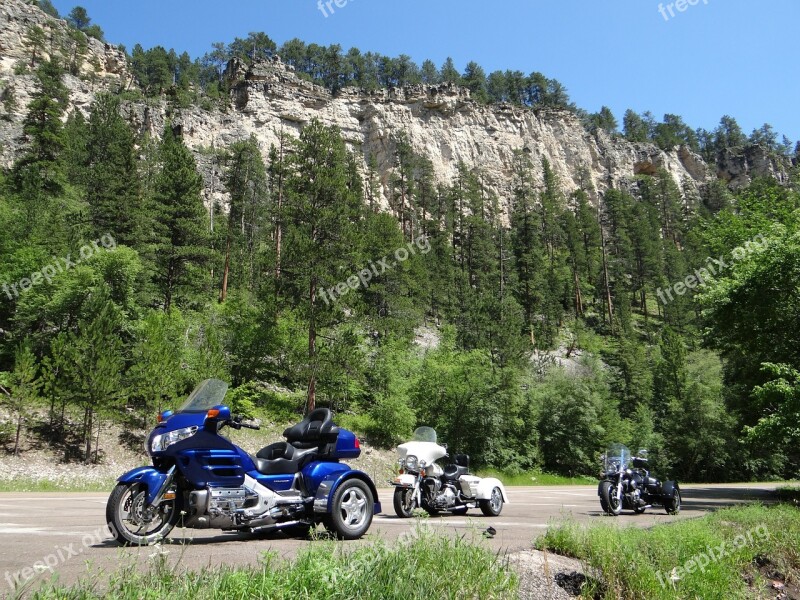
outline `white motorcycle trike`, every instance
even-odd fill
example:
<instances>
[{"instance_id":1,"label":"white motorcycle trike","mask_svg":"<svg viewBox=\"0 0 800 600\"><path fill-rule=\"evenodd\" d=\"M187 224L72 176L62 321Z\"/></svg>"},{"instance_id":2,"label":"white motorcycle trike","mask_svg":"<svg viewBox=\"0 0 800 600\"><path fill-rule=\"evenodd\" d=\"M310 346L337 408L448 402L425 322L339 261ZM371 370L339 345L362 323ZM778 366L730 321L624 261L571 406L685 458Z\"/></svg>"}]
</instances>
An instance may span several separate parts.
<instances>
[{"instance_id":1,"label":"white motorcycle trike","mask_svg":"<svg viewBox=\"0 0 800 600\"><path fill-rule=\"evenodd\" d=\"M485 516L499 516L504 504L509 502L503 485L497 478L480 478L469 473L469 456L462 454L455 454L453 463L442 468L436 461L447 456L447 448L438 444L435 430L429 427L420 427L415 430L412 440L398 446L400 473L391 483L394 487L393 504L397 517L408 518L418 506L433 516L443 511L463 515L471 508L479 507Z\"/></svg>"}]
</instances>

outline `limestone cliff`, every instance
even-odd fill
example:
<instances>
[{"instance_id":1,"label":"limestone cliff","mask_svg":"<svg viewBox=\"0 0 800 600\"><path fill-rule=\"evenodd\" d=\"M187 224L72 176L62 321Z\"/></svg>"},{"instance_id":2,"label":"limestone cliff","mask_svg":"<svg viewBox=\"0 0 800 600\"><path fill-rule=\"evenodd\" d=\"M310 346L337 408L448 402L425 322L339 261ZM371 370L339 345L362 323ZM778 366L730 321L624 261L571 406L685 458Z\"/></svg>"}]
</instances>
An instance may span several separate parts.
<instances>
[{"instance_id":1,"label":"limestone cliff","mask_svg":"<svg viewBox=\"0 0 800 600\"><path fill-rule=\"evenodd\" d=\"M686 193L694 192L711 178L721 176L734 185L746 184L753 173L784 176L781 168L760 154L731 157L719 173L686 147L665 152L651 144L635 144L603 132L588 133L573 113L557 110L535 110L509 105L483 106L471 100L468 90L450 85L409 87L368 93L348 87L335 95L302 79L278 59L248 68L233 60L225 72L232 94L227 109L176 108L165 100L126 104L126 111L134 128L159 135L168 117L181 126L187 144L196 151L207 184L206 198L223 197L219 168L208 158L210 149L222 149L233 142L254 134L266 156L271 144L277 144L281 130L296 136L304 124L315 118L340 128L349 145L367 158L374 157L385 196L394 162L394 145L397 134L404 131L415 150L431 160L439 181L450 182L460 161L482 172L487 185L505 202L510 196L512 160L515 149L528 153L539 179L541 157L547 157L567 192L577 187L580 176L586 178L601 192L610 185L625 186L638 174L666 169ZM0 94L14 96L5 115L0 111L0 138L3 164L9 165L17 148L21 122L34 82L32 74L17 74L31 57L25 38L31 25L42 27L48 37L50 52L63 52L67 38L67 23L51 18L22 0L2 0L0 7ZM101 90L127 88L133 85L122 51L90 38L78 77L67 75L66 82L71 94L71 109L86 111L94 95Z\"/></svg>"}]
</instances>

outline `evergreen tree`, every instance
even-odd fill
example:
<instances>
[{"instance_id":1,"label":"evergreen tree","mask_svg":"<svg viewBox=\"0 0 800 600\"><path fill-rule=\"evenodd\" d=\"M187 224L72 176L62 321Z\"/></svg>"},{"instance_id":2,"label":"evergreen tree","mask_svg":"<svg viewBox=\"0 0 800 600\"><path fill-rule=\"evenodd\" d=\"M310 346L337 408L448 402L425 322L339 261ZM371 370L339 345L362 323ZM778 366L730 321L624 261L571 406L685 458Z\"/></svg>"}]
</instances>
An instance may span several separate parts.
<instances>
[{"instance_id":1,"label":"evergreen tree","mask_svg":"<svg viewBox=\"0 0 800 600\"><path fill-rule=\"evenodd\" d=\"M63 71L57 60L53 59L41 64L37 72L37 87L28 106L28 111L23 122L23 134L25 146L21 156L14 165L12 172L12 182L17 190L26 201L28 222L34 224L41 218L48 207L48 200L62 194L64 181L63 167L59 159L63 146L63 125L61 120L68 98L68 92L62 81Z\"/></svg>"},{"instance_id":2,"label":"evergreen tree","mask_svg":"<svg viewBox=\"0 0 800 600\"><path fill-rule=\"evenodd\" d=\"M453 60L451 57L447 57L440 70L440 77L442 82L447 83L453 83L459 85L462 83L460 74L456 68Z\"/></svg>"},{"instance_id":3,"label":"evergreen tree","mask_svg":"<svg viewBox=\"0 0 800 600\"><path fill-rule=\"evenodd\" d=\"M16 418L16 427L13 452L14 456L19 456L21 434L25 415L30 413L33 403L38 397L38 393L42 383L38 377L38 366L36 358L28 344L18 346L15 354L14 369L7 377L1 377L6 374L0 373L0 390L7 398L9 406Z\"/></svg>"},{"instance_id":4,"label":"evergreen tree","mask_svg":"<svg viewBox=\"0 0 800 600\"><path fill-rule=\"evenodd\" d=\"M317 379L321 366L320 362L319 331L336 321L340 313L336 308L339 300L349 288L347 281L357 277L356 259L355 225L361 212L360 197L349 185L348 155L340 132L334 128L328 128L313 120L302 132L290 162L290 175L287 181L285 250L282 270L288 275L281 280L290 303L301 310L307 322L308 351L305 372L307 376L307 410L313 410L316 404Z\"/></svg>"},{"instance_id":5,"label":"evergreen tree","mask_svg":"<svg viewBox=\"0 0 800 600\"><path fill-rule=\"evenodd\" d=\"M180 391L181 383L180 379L184 328L180 314L175 310L168 312L150 310L139 323L131 353L131 367L128 373L128 379L131 399L144 415L153 410L161 412Z\"/></svg>"},{"instance_id":6,"label":"evergreen tree","mask_svg":"<svg viewBox=\"0 0 800 600\"><path fill-rule=\"evenodd\" d=\"M647 142L650 134L647 124L637 113L630 109L628 109L625 113L623 120L623 131L626 138L632 142Z\"/></svg>"},{"instance_id":7,"label":"evergreen tree","mask_svg":"<svg viewBox=\"0 0 800 600\"><path fill-rule=\"evenodd\" d=\"M486 103L489 99L487 91L487 80L485 72L481 66L473 61L468 64L462 77L462 84L471 91L471 98L481 103Z\"/></svg>"},{"instance_id":8,"label":"evergreen tree","mask_svg":"<svg viewBox=\"0 0 800 600\"><path fill-rule=\"evenodd\" d=\"M202 182L193 157L178 134L169 125L165 128L159 150L160 169L154 183L155 227L155 282L162 299L163 309L168 310L176 303L188 302L193 294L203 288L207 280L200 269L209 258L207 213L200 196Z\"/></svg>"},{"instance_id":9,"label":"evergreen tree","mask_svg":"<svg viewBox=\"0 0 800 600\"><path fill-rule=\"evenodd\" d=\"M607 106L603 106L599 112L589 116L589 122L591 126L597 129L602 130L609 134L613 134L617 132L618 127L618 123L611 110Z\"/></svg>"},{"instance_id":10,"label":"evergreen tree","mask_svg":"<svg viewBox=\"0 0 800 600\"><path fill-rule=\"evenodd\" d=\"M522 151L515 152L514 167L513 199L511 211L511 237L517 285L516 296L524 312L526 327L529 332L532 346L536 343L535 324L537 320L537 310L541 303L540 279L539 270L544 263L545 254L539 234L540 219L535 210L535 193L533 189L532 166L526 154Z\"/></svg>"},{"instance_id":11,"label":"evergreen tree","mask_svg":"<svg viewBox=\"0 0 800 600\"><path fill-rule=\"evenodd\" d=\"M420 72L421 82L427 85L436 85L442 81L440 74L435 64L429 58L423 62Z\"/></svg>"},{"instance_id":12,"label":"evergreen tree","mask_svg":"<svg viewBox=\"0 0 800 600\"><path fill-rule=\"evenodd\" d=\"M109 95L100 95L93 104L88 124L85 146L86 150L86 194L93 234L99 237L110 233L118 243L136 248L142 237L141 230L148 230L150 226L143 211L134 136L129 126L119 114L120 100Z\"/></svg>"},{"instance_id":13,"label":"evergreen tree","mask_svg":"<svg viewBox=\"0 0 800 600\"><path fill-rule=\"evenodd\" d=\"M123 343L120 333L123 326L122 316L104 286L98 286L86 302L86 316L79 321L75 333L69 333L66 349L69 372L65 373L71 396L83 410L84 462L97 461L99 449L96 442L94 446L94 457L92 458L93 439L95 432L95 418L98 412L112 408L115 402L122 397ZM99 444L101 422L98 418L96 438Z\"/></svg>"},{"instance_id":14,"label":"evergreen tree","mask_svg":"<svg viewBox=\"0 0 800 600\"><path fill-rule=\"evenodd\" d=\"M44 51L46 42L44 30L40 26L33 25L28 29L24 43L24 44L31 54L30 65L32 68L36 65Z\"/></svg>"},{"instance_id":15,"label":"evergreen tree","mask_svg":"<svg viewBox=\"0 0 800 600\"><path fill-rule=\"evenodd\" d=\"M268 198L268 182L267 173L257 141L252 137L247 140L234 143L228 151L225 185L231 197L227 226L225 259L220 296L221 302L226 299L229 282L237 281L252 291L255 285L258 268L257 263L257 255L268 238L269 231L266 211Z\"/></svg>"}]
</instances>

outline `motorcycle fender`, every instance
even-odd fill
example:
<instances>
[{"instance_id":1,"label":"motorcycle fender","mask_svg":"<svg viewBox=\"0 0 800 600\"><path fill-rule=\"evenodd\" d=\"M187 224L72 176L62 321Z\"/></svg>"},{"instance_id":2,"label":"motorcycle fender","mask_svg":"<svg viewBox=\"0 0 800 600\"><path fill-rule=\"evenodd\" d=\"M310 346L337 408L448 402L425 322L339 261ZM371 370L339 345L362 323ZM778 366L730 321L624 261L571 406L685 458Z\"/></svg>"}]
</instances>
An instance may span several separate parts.
<instances>
[{"instance_id":1,"label":"motorcycle fender","mask_svg":"<svg viewBox=\"0 0 800 600\"><path fill-rule=\"evenodd\" d=\"M373 496L374 502L374 514L380 513L382 509L377 490L370 477L361 471L353 470L340 473L335 473L323 479L318 488L313 504L315 513L330 513L332 500L339 486L345 481L351 479L358 479L367 484Z\"/></svg>"},{"instance_id":2,"label":"motorcycle fender","mask_svg":"<svg viewBox=\"0 0 800 600\"><path fill-rule=\"evenodd\" d=\"M396 477L391 483L393 486L400 487L414 487L416 480L416 476L409 474L403 474Z\"/></svg>"},{"instance_id":3,"label":"motorcycle fender","mask_svg":"<svg viewBox=\"0 0 800 600\"><path fill-rule=\"evenodd\" d=\"M666 499L671 498L673 494L675 489L680 489L678 483L674 481L666 481L662 484L661 493L662 497Z\"/></svg>"},{"instance_id":4,"label":"motorcycle fender","mask_svg":"<svg viewBox=\"0 0 800 600\"><path fill-rule=\"evenodd\" d=\"M168 475L167 473L162 473L153 467L141 467L132 470L124 474L117 479L118 482L124 484L141 483L147 488L147 501L148 505L152 504L165 481Z\"/></svg>"},{"instance_id":5,"label":"motorcycle fender","mask_svg":"<svg viewBox=\"0 0 800 600\"><path fill-rule=\"evenodd\" d=\"M490 499L492 490L496 487L499 487L501 491L504 503L511 504L504 486L497 478L483 478L478 484L477 488L476 499L481 500L486 500Z\"/></svg>"}]
</instances>

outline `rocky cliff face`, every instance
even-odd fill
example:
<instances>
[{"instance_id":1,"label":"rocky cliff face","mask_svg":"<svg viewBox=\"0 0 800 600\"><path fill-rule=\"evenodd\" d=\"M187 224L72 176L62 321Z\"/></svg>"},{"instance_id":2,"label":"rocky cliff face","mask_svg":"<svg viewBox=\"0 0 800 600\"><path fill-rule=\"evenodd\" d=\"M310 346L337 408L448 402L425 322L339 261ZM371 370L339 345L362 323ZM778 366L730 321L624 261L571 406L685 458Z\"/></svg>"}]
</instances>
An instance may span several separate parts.
<instances>
[{"instance_id":1,"label":"rocky cliff face","mask_svg":"<svg viewBox=\"0 0 800 600\"><path fill-rule=\"evenodd\" d=\"M348 87L335 95L298 77L290 68L278 59L248 68L233 60L225 71L231 87L231 101L228 110L177 109L162 101L126 105L130 121L136 129L159 135L168 116L174 124L181 125L186 143L196 151L207 184L206 199L224 198L218 169L207 150L220 149L254 134L266 156L271 145L277 145L282 131L296 137L302 126L315 118L340 128L351 147L377 163L385 201L394 160L395 140L403 131L416 151L431 160L439 181L450 182L460 161L481 172L487 185L505 202L510 198L513 154L517 150L526 151L535 167L536 177L541 180L540 158L547 157L568 192L578 187L580 178L588 179L599 193L611 186L627 186L637 174L651 174L665 168L686 193L694 192L717 174L736 185L746 184L753 173L783 173L765 156L731 157L730 166L717 173L698 156L684 147L667 153L650 144L634 144L602 132L589 134L574 114L566 111L536 110L509 105L483 106L471 100L468 90L451 85L406 87L368 93ZM20 125L30 93L35 89L32 74L14 74L31 58L25 39L30 26L41 26L50 41L51 52L60 52L67 34L67 24L51 18L22 0L2 0L0 7L0 77L5 95L13 94L12 108L0 116L0 141L3 145L2 162L9 165L17 145ZM113 46L90 39L79 77L67 76L73 110L86 110L97 92L132 85L123 54Z\"/></svg>"},{"instance_id":2,"label":"rocky cliff face","mask_svg":"<svg viewBox=\"0 0 800 600\"><path fill-rule=\"evenodd\" d=\"M44 47L37 51L44 60L56 55L64 64L75 64L75 75L67 74L64 81L70 91L71 110L78 109L87 111L97 92L105 90L117 90L132 83L125 54L116 47L85 36L77 43L71 36L71 30L65 21L52 18L34 6L22 0L0 0L0 161L4 165L10 164L18 146L22 120L31 95L35 90L35 78L31 71L32 48L29 39L31 29L39 27L44 35Z\"/></svg>"}]
</instances>

